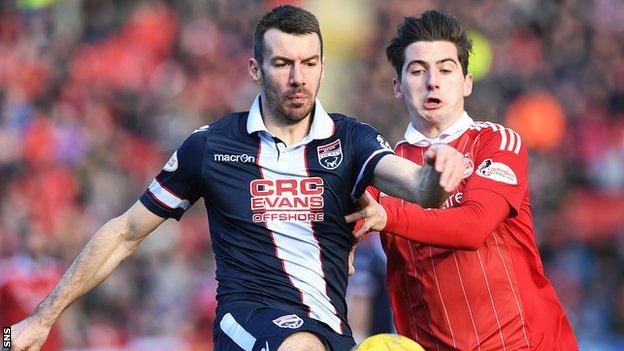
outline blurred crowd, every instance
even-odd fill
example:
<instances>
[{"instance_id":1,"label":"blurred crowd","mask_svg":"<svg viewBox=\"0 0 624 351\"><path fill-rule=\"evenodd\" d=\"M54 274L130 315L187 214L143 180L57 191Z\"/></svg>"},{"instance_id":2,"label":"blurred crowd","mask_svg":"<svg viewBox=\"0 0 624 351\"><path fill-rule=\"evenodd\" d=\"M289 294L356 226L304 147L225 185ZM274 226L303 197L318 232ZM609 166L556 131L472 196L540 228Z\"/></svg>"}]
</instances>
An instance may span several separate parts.
<instances>
[{"instance_id":1,"label":"blurred crowd","mask_svg":"<svg viewBox=\"0 0 624 351\"><path fill-rule=\"evenodd\" d=\"M229 112L247 109L258 90L246 77L254 26L264 12L282 1L215 0L211 1L21 0L0 2L0 248L0 323L5 327L27 315L54 284L98 227L131 206L182 140L195 129ZM624 69L624 3L620 0L564 1L412 1L351 1L368 30L332 25L323 35L331 39L334 30L363 34L349 54L351 84L344 91L325 85L321 93L341 96L340 103L327 109L350 114L379 128L392 143L401 139L408 119L403 103L392 96L393 71L383 52L402 17L433 8L452 11L475 36L476 84L465 108L475 119L499 122L518 130L530 149L530 179L534 218L545 270L565 306L583 350L624 350ZM50 339L48 349L172 349L211 350L216 284L205 210L197 203L178 224L168 222L154 234L105 283L67 309ZM373 237L360 250L350 288L351 320L358 338L392 329L384 294L384 257ZM332 4L328 1L293 1L312 10Z\"/></svg>"}]
</instances>

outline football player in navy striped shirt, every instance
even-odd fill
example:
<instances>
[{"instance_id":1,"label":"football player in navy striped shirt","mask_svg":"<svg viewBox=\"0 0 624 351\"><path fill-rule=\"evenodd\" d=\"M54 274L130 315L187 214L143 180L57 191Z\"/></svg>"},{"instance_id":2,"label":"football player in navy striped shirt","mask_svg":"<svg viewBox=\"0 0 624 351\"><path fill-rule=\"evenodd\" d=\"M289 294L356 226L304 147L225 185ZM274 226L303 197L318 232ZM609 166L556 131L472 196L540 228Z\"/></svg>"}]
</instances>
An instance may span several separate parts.
<instances>
[{"instance_id":1,"label":"football player in navy striped shirt","mask_svg":"<svg viewBox=\"0 0 624 351\"><path fill-rule=\"evenodd\" d=\"M179 220L189 207L202 197L207 210L217 267L217 318L214 328L215 350L348 350L355 345L346 318L347 258L353 243L352 224L346 223L343 216L356 210L356 200L370 183L387 193L426 205L440 205L459 182L463 169L462 155L450 147L442 146L427 153L440 175L423 176L420 166L395 155L381 135L372 127L340 114L328 114L316 98L324 73L322 38L318 22L313 14L294 6L279 6L265 15L256 27L253 58L249 61L249 76L261 89L249 111L230 114L193 132L175 152L141 197L127 212L105 224L94 236L68 270L60 282L27 319L12 328L16 350L37 350L44 341L51 325L73 301L103 281L123 259L130 255L148 235L168 218Z\"/></svg>"}]
</instances>

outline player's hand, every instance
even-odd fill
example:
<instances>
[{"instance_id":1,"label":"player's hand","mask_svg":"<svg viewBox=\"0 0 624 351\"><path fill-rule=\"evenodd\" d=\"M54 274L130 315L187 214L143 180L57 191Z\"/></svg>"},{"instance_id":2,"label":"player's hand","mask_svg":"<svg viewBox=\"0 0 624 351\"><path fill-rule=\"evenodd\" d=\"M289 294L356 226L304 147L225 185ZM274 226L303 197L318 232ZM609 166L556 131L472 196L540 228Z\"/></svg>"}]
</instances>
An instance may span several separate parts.
<instances>
[{"instance_id":1,"label":"player's hand","mask_svg":"<svg viewBox=\"0 0 624 351\"><path fill-rule=\"evenodd\" d=\"M439 183L445 192L450 193L457 188L462 179L465 168L464 157L459 151L445 144L434 144L424 154L426 162L434 166L435 170L441 173Z\"/></svg>"},{"instance_id":2,"label":"player's hand","mask_svg":"<svg viewBox=\"0 0 624 351\"><path fill-rule=\"evenodd\" d=\"M12 343L11 350L16 351L38 351L46 340L51 328L44 325L31 316L16 324L11 327Z\"/></svg>"},{"instance_id":3,"label":"player's hand","mask_svg":"<svg viewBox=\"0 0 624 351\"><path fill-rule=\"evenodd\" d=\"M354 274L355 272L354 259L356 248L360 241L358 240L356 240L353 245L348 257L348 275L350 276Z\"/></svg>"},{"instance_id":4,"label":"player's hand","mask_svg":"<svg viewBox=\"0 0 624 351\"><path fill-rule=\"evenodd\" d=\"M383 230L387 222L387 215L384 208L367 192L364 193L357 201L360 207L360 210L346 216L345 217L346 222L351 223L359 220L363 220L362 224L358 229L357 225L353 235L357 241L363 239L364 235L370 231L379 231Z\"/></svg>"}]
</instances>

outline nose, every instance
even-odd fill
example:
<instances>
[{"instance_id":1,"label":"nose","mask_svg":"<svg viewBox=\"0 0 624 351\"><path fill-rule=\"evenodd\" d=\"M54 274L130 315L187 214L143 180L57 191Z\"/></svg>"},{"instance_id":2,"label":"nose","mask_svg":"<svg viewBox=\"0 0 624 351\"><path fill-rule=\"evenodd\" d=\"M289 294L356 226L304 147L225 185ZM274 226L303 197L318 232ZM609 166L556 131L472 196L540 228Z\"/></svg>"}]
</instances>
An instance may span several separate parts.
<instances>
[{"instance_id":1,"label":"nose","mask_svg":"<svg viewBox=\"0 0 624 351\"><path fill-rule=\"evenodd\" d=\"M296 62L291 66L290 79L290 83L292 86L296 86L305 85L305 82L302 68L302 64L300 62Z\"/></svg>"},{"instance_id":2,"label":"nose","mask_svg":"<svg viewBox=\"0 0 624 351\"><path fill-rule=\"evenodd\" d=\"M434 69L430 69L428 73L427 88L430 90L434 90L439 88L439 73Z\"/></svg>"}]
</instances>

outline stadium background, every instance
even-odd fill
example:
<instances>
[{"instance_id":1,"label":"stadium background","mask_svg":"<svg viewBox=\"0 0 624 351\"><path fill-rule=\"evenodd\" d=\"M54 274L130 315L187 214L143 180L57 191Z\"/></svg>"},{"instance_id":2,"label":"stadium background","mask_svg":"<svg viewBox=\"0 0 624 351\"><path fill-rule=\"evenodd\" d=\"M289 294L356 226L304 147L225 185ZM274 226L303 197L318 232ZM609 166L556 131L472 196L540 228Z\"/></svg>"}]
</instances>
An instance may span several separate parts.
<instances>
[{"instance_id":1,"label":"stadium background","mask_svg":"<svg viewBox=\"0 0 624 351\"><path fill-rule=\"evenodd\" d=\"M250 83L246 71L254 25L264 12L281 1L242 1L4 0L0 4L0 322L4 326L35 306L99 226L131 205L182 140L196 128L230 112L247 109L258 89ZM467 110L473 117L503 123L519 131L530 150L530 180L536 226L545 269L568 313L583 350L624 350L624 65L624 2L620 0L566 1L515 0L453 1L293 1L318 14L325 39L328 72L320 96L327 110L351 114L378 127L393 144L401 138L407 119L403 104L394 100L391 91L392 70L382 51L402 18L434 7L455 13L473 33L476 48L470 67L477 79L473 94L467 101ZM210 349L215 283L204 207L198 203L178 225L168 222L145 242L106 282L65 311L55 334L68 350ZM349 293L353 325L358 338L389 329L389 316L380 291L383 286L383 257L375 240L367 240L361 248Z\"/></svg>"}]
</instances>

